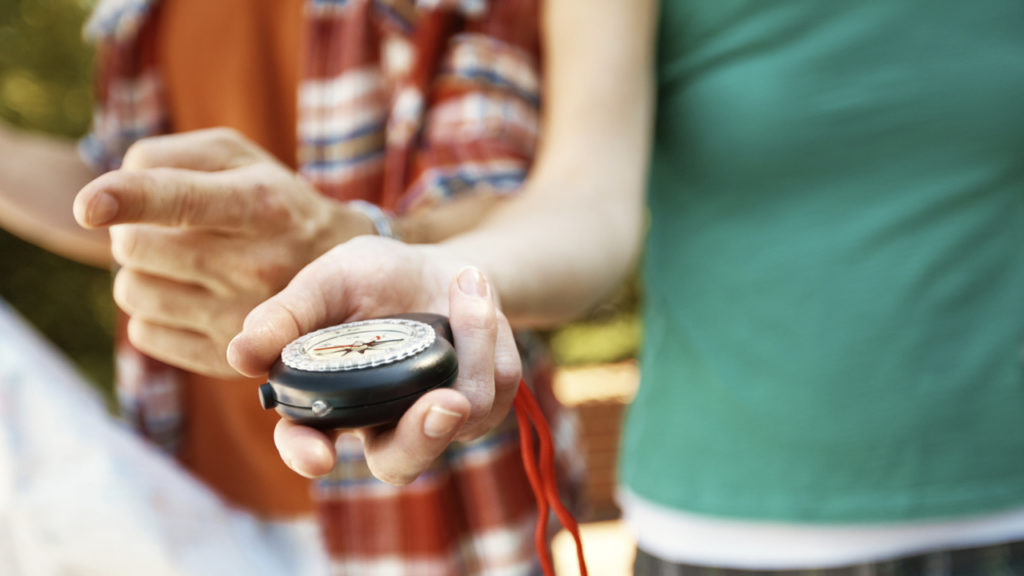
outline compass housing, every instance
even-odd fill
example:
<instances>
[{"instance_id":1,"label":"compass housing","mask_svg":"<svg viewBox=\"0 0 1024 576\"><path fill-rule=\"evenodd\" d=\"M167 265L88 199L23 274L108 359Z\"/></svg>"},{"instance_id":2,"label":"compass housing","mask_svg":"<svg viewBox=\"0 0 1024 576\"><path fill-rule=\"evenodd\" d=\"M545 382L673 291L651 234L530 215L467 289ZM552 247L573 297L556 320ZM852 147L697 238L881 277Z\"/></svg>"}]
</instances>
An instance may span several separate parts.
<instances>
[{"instance_id":1,"label":"compass housing","mask_svg":"<svg viewBox=\"0 0 1024 576\"><path fill-rule=\"evenodd\" d=\"M320 429L337 429L392 424L423 394L436 388L451 386L457 377L458 365L452 343L453 339L447 318L434 314L403 314L375 320L384 323L392 319L409 320L427 325L436 335L428 345L407 356L380 365L358 365L349 368L305 370L294 367L295 363L278 360L270 370L268 382L259 388L260 403L265 409L274 409L283 417L295 423Z\"/></svg>"}]
</instances>

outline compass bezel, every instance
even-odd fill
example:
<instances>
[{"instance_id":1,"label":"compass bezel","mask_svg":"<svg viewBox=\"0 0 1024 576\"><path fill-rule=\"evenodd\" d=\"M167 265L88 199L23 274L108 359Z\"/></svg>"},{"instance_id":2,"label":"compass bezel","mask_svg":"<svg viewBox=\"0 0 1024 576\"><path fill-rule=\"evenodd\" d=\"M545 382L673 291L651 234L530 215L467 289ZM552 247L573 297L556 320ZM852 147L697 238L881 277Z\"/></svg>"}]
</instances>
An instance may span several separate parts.
<instances>
[{"instance_id":1,"label":"compass bezel","mask_svg":"<svg viewBox=\"0 0 1024 576\"><path fill-rule=\"evenodd\" d=\"M390 317L352 322L324 328L304 335L288 344L282 352L281 360L285 365L298 370L318 372L330 372L365 369L396 362L422 352L432 344L436 337L436 331L427 323L407 318ZM399 326L409 331L403 344L394 351L388 351L382 355L375 354L370 357L357 355L329 358L315 357L308 348L309 344L330 335L343 336L342 332L382 332Z\"/></svg>"}]
</instances>

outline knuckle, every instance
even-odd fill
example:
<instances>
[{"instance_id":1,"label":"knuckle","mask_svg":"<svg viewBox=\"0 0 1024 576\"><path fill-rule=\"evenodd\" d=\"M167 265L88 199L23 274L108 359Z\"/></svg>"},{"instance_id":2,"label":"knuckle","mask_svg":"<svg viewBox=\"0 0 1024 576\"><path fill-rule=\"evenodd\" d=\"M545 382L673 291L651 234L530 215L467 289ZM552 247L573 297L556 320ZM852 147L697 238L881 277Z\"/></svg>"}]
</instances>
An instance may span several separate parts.
<instances>
[{"instance_id":1,"label":"knuckle","mask_svg":"<svg viewBox=\"0 0 1024 576\"><path fill-rule=\"evenodd\" d=\"M230 146L238 144L245 141L244 137L240 132L233 128L224 126L209 128L208 134L212 141L217 145Z\"/></svg>"},{"instance_id":2,"label":"knuckle","mask_svg":"<svg viewBox=\"0 0 1024 576\"><path fill-rule=\"evenodd\" d=\"M476 332L488 334L492 333L496 333L498 324L496 316L493 312L492 308L486 302L482 302L477 305L463 307L450 319L453 331L457 332Z\"/></svg>"},{"instance_id":3,"label":"knuckle","mask_svg":"<svg viewBox=\"0 0 1024 576\"><path fill-rule=\"evenodd\" d=\"M128 321L126 330L129 341L141 350L147 351L150 337L152 332L151 328L147 322L136 316L132 316Z\"/></svg>"},{"instance_id":4,"label":"knuckle","mask_svg":"<svg viewBox=\"0 0 1024 576\"><path fill-rule=\"evenodd\" d=\"M155 193L162 183L160 175L164 169L156 168L144 169L146 170L128 171L118 171L117 175L119 179L117 187L119 204L119 216L123 216L130 221L138 219L146 220L157 215L152 212L160 208L160 195Z\"/></svg>"},{"instance_id":5,"label":"knuckle","mask_svg":"<svg viewBox=\"0 0 1024 576\"><path fill-rule=\"evenodd\" d=\"M183 307L181 302L164 296L159 292L154 291L147 299L144 309L156 320L165 319L174 321L184 326L195 326L198 332L209 323L204 320L208 317L207 310L200 306Z\"/></svg>"},{"instance_id":6,"label":"knuckle","mask_svg":"<svg viewBox=\"0 0 1024 576\"><path fill-rule=\"evenodd\" d=\"M261 301L268 298L285 287L295 274L301 264L293 253L280 243L264 243L258 246L250 246L248 250L232 256L225 268L229 268L232 272L231 284L250 299Z\"/></svg>"},{"instance_id":7,"label":"knuckle","mask_svg":"<svg viewBox=\"0 0 1024 576\"><path fill-rule=\"evenodd\" d=\"M204 212L207 205L206 196L193 189L187 188L182 191L179 197L179 201L174 204L171 211L171 220L172 224L183 227L187 227L189 223L200 219Z\"/></svg>"},{"instance_id":8,"label":"knuckle","mask_svg":"<svg viewBox=\"0 0 1024 576\"><path fill-rule=\"evenodd\" d=\"M475 440L486 434L493 427L490 422L491 418L482 418L466 425L455 437L456 441L465 442Z\"/></svg>"},{"instance_id":9,"label":"knuckle","mask_svg":"<svg viewBox=\"0 0 1024 576\"><path fill-rule=\"evenodd\" d=\"M246 136L234 128L228 127L218 127L210 129L209 135L212 146L218 148L230 158L234 160L230 164L236 165L248 163L240 160L244 158L248 159L252 159L261 157L258 147L253 144Z\"/></svg>"},{"instance_id":10,"label":"knuckle","mask_svg":"<svg viewBox=\"0 0 1024 576\"><path fill-rule=\"evenodd\" d=\"M271 307L272 313L272 317L276 317L282 324L280 327L283 333L296 335L293 338L305 332L304 325L302 321L302 313L286 302L273 301L273 306Z\"/></svg>"},{"instance_id":11,"label":"knuckle","mask_svg":"<svg viewBox=\"0 0 1024 576\"><path fill-rule=\"evenodd\" d=\"M138 229L132 225L117 225L110 228L111 249L111 253L114 260L122 265L127 265L136 259L139 248L139 236Z\"/></svg>"},{"instance_id":12,"label":"knuckle","mask_svg":"<svg viewBox=\"0 0 1024 576\"><path fill-rule=\"evenodd\" d=\"M128 314L132 314L135 308L132 302L133 291L131 287L132 281L127 270L123 269L116 274L113 284L113 298L118 307Z\"/></svg>"},{"instance_id":13,"label":"knuckle","mask_svg":"<svg viewBox=\"0 0 1024 576\"><path fill-rule=\"evenodd\" d=\"M237 199L248 207L250 217L256 220L271 223L282 222L289 217L289 205L284 195L274 167L260 164L250 168L247 175L250 182L240 194L245 196Z\"/></svg>"},{"instance_id":14,"label":"knuckle","mask_svg":"<svg viewBox=\"0 0 1024 576\"><path fill-rule=\"evenodd\" d=\"M264 298L280 290L286 285L293 275L294 271L292 264L289 262L277 259L269 259L253 263L254 267L252 274L256 282L253 287L256 296Z\"/></svg>"},{"instance_id":15,"label":"knuckle","mask_svg":"<svg viewBox=\"0 0 1024 576\"><path fill-rule=\"evenodd\" d=\"M122 163L123 168L128 169L147 168L153 165L155 158L155 150L156 146L154 142L148 139L142 139L132 144L125 153Z\"/></svg>"},{"instance_id":16,"label":"knuckle","mask_svg":"<svg viewBox=\"0 0 1024 576\"><path fill-rule=\"evenodd\" d=\"M489 414L493 406L495 395L494 383L488 379L477 377L470 375L464 376L460 374L458 390L466 397L470 404L470 410L468 422L475 422L485 417Z\"/></svg>"},{"instance_id":17,"label":"knuckle","mask_svg":"<svg viewBox=\"0 0 1024 576\"><path fill-rule=\"evenodd\" d=\"M277 190L268 183L261 181L254 185L253 193L254 197L254 215L257 219L272 223L286 221L290 215L289 207L283 196L277 193Z\"/></svg>"},{"instance_id":18,"label":"knuckle","mask_svg":"<svg viewBox=\"0 0 1024 576\"><path fill-rule=\"evenodd\" d=\"M522 376L522 365L517 353L497 351L495 355L494 370L495 381L496 385L513 385L518 384Z\"/></svg>"},{"instance_id":19,"label":"knuckle","mask_svg":"<svg viewBox=\"0 0 1024 576\"><path fill-rule=\"evenodd\" d=\"M410 484L419 474L412 474L407 471L401 470L396 470L382 463L379 458L367 456L367 464L370 471L377 479L387 484L395 486L404 486Z\"/></svg>"},{"instance_id":20,"label":"knuckle","mask_svg":"<svg viewBox=\"0 0 1024 576\"><path fill-rule=\"evenodd\" d=\"M205 276L205 272L208 264L212 257L209 252L196 245L191 245L191 243L182 243L175 252L174 261L174 266L181 273L191 276Z\"/></svg>"}]
</instances>

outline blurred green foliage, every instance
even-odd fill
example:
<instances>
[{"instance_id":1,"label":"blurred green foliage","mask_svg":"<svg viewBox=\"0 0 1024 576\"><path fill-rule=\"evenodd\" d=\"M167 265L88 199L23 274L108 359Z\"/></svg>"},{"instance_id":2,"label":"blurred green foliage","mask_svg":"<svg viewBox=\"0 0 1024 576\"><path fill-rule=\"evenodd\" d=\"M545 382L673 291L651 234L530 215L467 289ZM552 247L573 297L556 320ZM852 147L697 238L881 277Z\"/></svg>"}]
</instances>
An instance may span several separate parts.
<instances>
[{"instance_id":1,"label":"blurred green foliage","mask_svg":"<svg viewBox=\"0 0 1024 576\"><path fill-rule=\"evenodd\" d=\"M555 331L550 336L549 342L555 361L560 365L575 365L614 362L637 356L641 339L642 325L638 311L642 293L639 276L635 275L624 283L616 295L594 311L586 318Z\"/></svg>"},{"instance_id":2,"label":"blurred green foliage","mask_svg":"<svg viewBox=\"0 0 1024 576\"><path fill-rule=\"evenodd\" d=\"M91 111L91 85L92 53L82 39L81 28L93 2L81 0L0 0L0 120L24 128L77 137L87 130ZM0 297L7 301L72 358L82 373L103 389L109 391L112 380L112 336L113 308L110 296L110 273L62 259L0 231Z\"/></svg>"},{"instance_id":3,"label":"blurred green foliage","mask_svg":"<svg viewBox=\"0 0 1024 576\"><path fill-rule=\"evenodd\" d=\"M95 0L0 0L0 120L25 128L76 137L86 132L91 112L91 89L92 53L82 39L81 28ZM84 375L109 393L112 380L112 336L113 308L110 296L111 274L59 258L22 241L0 230L0 297L8 301L73 359ZM615 361L635 355L641 330L635 312L638 301L637 281L633 280L611 301L586 320L552 333L550 340L556 360L563 365Z\"/></svg>"},{"instance_id":4,"label":"blurred green foliage","mask_svg":"<svg viewBox=\"0 0 1024 576\"><path fill-rule=\"evenodd\" d=\"M81 29L93 2L84 0L0 0L0 116L9 122L27 128L76 137L87 129L91 111L91 85L92 53L82 39Z\"/></svg>"}]
</instances>

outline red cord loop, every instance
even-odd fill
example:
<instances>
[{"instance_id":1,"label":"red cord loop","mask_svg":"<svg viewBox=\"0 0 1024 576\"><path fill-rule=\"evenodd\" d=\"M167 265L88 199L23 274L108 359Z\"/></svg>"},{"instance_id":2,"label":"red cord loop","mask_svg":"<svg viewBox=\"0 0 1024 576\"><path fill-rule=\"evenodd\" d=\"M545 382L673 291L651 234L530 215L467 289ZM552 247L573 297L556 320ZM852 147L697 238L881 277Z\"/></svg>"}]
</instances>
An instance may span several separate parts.
<instances>
[{"instance_id":1,"label":"red cord loop","mask_svg":"<svg viewBox=\"0 0 1024 576\"><path fill-rule=\"evenodd\" d=\"M584 576L588 574L584 557L581 539L576 521L562 503L559 497L554 462L554 447L549 427L537 402L523 380L521 381L514 401L514 408L519 428L521 451L525 470L538 506L538 516L535 534L535 544L543 572L547 576L555 576L546 537L549 512L552 508L562 525L572 536L575 542L580 574ZM537 458L534 448L532 429L536 429L539 448L539 473Z\"/></svg>"}]
</instances>

